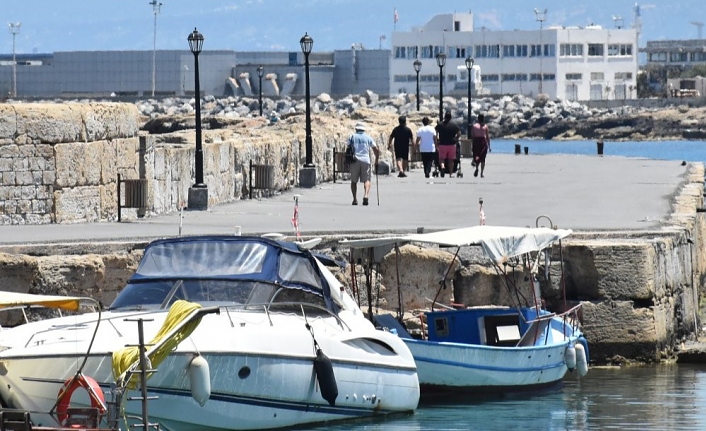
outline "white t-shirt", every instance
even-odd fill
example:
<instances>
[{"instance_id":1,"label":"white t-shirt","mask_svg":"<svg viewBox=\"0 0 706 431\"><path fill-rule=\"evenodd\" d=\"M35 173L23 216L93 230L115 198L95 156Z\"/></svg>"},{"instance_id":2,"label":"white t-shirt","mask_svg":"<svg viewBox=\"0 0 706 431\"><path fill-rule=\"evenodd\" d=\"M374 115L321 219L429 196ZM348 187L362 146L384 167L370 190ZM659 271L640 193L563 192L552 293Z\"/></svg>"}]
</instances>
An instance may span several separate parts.
<instances>
[{"instance_id":1,"label":"white t-shirt","mask_svg":"<svg viewBox=\"0 0 706 431\"><path fill-rule=\"evenodd\" d=\"M420 139L420 152L435 152L434 137L436 133L435 129L430 125L421 127L417 132L417 135Z\"/></svg>"}]
</instances>

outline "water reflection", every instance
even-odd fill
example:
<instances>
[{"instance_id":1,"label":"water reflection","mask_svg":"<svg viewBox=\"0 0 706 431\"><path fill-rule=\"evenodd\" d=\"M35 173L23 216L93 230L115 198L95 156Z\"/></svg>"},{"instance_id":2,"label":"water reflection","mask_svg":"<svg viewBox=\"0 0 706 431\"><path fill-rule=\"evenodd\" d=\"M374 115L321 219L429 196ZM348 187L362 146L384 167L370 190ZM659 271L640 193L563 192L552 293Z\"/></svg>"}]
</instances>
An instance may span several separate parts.
<instances>
[{"instance_id":1,"label":"water reflection","mask_svg":"<svg viewBox=\"0 0 706 431\"><path fill-rule=\"evenodd\" d=\"M484 431L517 430L666 430L706 430L706 368L695 366L660 365L647 367L591 369L586 377L579 379L575 374L566 376L563 388L545 393L488 398L455 396L423 401L414 415L378 419L308 428L312 430L420 431L429 430L477 430Z\"/></svg>"}]
</instances>

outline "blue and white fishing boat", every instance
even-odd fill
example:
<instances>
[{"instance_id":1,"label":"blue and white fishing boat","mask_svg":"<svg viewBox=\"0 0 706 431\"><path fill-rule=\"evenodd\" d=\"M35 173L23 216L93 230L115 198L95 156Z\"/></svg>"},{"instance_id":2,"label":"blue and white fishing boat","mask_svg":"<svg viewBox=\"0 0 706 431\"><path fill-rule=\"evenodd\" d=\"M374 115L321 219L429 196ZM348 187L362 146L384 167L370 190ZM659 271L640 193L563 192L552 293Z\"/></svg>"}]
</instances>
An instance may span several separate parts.
<instances>
[{"instance_id":1,"label":"blue and white fishing boat","mask_svg":"<svg viewBox=\"0 0 706 431\"><path fill-rule=\"evenodd\" d=\"M146 345L165 345L160 335L171 325L173 310L187 303L218 311L201 316L200 324L176 337L180 343L158 354L151 350L147 354L155 371L147 382L149 421L171 430L243 430L266 429L414 411L420 395L415 363L408 347L398 336L375 329L333 275L311 252L300 244L259 237L207 236L158 240L148 246L134 275L107 310L53 318L24 324L0 332L0 395L5 406L37 412L47 412L57 408L57 395L62 387L90 387L98 396L94 398L75 396L63 401L59 407L92 407L104 413L103 399L110 399L116 381L125 383L124 347L139 345L137 320L142 320ZM124 415L140 415L140 402L123 402ZM135 385L123 384L128 390L122 400L142 395Z\"/></svg>"},{"instance_id":2,"label":"blue and white fishing boat","mask_svg":"<svg viewBox=\"0 0 706 431\"><path fill-rule=\"evenodd\" d=\"M405 329L399 317L404 313L401 306L396 320L390 313L374 317L378 326L398 333L412 352L417 365L422 393L451 391L458 392L465 391L477 393L535 390L559 384L568 371L577 370L581 376L587 372L588 346L579 326L580 304L558 314L543 309L540 290L540 268L543 264L548 273L550 255L548 248L570 234L570 230L543 228L524 228L483 226L395 237L342 241L342 245L357 249L368 249L360 255L379 259L387 252L402 244L417 243L443 247L456 247L456 258L461 247L479 246L511 292L516 292L523 288L515 280L527 280L528 290L524 295L509 295L515 299L529 298L529 304L516 303L512 306L447 306L433 302L431 310L423 313L427 328L422 339L413 338ZM442 280L439 289L446 285L446 280ZM404 294L404 288L400 288L400 296Z\"/></svg>"}]
</instances>

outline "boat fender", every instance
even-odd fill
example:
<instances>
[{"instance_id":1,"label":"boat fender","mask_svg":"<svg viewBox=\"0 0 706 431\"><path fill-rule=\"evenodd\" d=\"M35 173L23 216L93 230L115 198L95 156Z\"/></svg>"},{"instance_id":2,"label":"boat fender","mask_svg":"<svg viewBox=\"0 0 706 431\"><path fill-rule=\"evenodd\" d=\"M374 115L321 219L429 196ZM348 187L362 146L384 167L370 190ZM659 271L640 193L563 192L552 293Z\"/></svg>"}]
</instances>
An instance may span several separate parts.
<instances>
[{"instance_id":1,"label":"boat fender","mask_svg":"<svg viewBox=\"0 0 706 431\"><path fill-rule=\"evenodd\" d=\"M59 423L64 424L69 417L68 410L70 406L73 393L80 387L85 389L88 393L91 405L91 407L97 409L100 415L104 414L107 409L105 403L105 399L104 394L98 383L92 378L79 373L75 376L65 381L58 393L57 397L56 412Z\"/></svg>"},{"instance_id":2,"label":"boat fender","mask_svg":"<svg viewBox=\"0 0 706 431\"><path fill-rule=\"evenodd\" d=\"M587 359L584 347L580 342L575 345L576 355L576 367L579 375L582 377L586 375L588 371Z\"/></svg>"},{"instance_id":3,"label":"boat fender","mask_svg":"<svg viewBox=\"0 0 706 431\"><path fill-rule=\"evenodd\" d=\"M322 397L329 403L330 407L335 405L335 401L338 395L338 389L333 370L332 364L329 358L323 353L321 349L317 349L316 353L316 357L314 360L314 368L316 376L321 391Z\"/></svg>"},{"instance_id":4,"label":"boat fender","mask_svg":"<svg viewBox=\"0 0 706 431\"><path fill-rule=\"evenodd\" d=\"M192 398L196 401L203 407L211 395L210 371L208 362L200 355L196 355L189 364L188 371L190 382Z\"/></svg>"},{"instance_id":5,"label":"boat fender","mask_svg":"<svg viewBox=\"0 0 706 431\"><path fill-rule=\"evenodd\" d=\"M567 368L570 372L573 372L576 367L576 351L575 347L571 344L569 344L566 349L565 354L565 361Z\"/></svg>"}]
</instances>

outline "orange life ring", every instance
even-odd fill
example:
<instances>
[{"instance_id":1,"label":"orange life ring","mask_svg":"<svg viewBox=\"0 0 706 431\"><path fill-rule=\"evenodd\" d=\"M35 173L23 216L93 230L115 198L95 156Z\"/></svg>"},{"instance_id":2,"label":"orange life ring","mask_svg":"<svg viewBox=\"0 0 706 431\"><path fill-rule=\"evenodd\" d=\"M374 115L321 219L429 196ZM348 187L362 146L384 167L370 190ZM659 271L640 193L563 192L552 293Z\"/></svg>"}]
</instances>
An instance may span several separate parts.
<instances>
[{"instance_id":1,"label":"orange life ring","mask_svg":"<svg viewBox=\"0 0 706 431\"><path fill-rule=\"evenodd\" d=\"M104 394L96 380L90 377L79 373L75 376L65 381L58 394L56 408L57 417L62 425L68 418L68 411L73 393L80 387L85 389L89 396L92 408L97 408L100 415L104 414L107 410L105 402Z\"/></svg>"}]
</instances>

